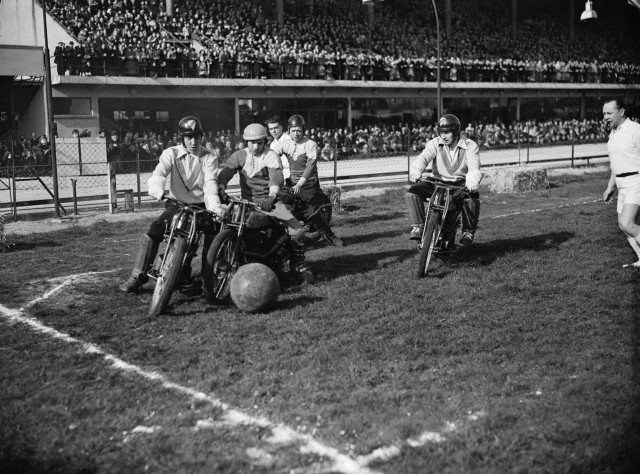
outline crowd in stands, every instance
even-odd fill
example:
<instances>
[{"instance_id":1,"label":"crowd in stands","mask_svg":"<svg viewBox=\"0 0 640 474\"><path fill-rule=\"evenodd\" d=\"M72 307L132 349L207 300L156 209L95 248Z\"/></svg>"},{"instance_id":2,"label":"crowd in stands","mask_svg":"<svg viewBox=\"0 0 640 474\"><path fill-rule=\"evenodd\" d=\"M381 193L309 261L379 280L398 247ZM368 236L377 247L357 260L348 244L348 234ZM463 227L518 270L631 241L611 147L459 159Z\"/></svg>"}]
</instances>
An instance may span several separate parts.
<instances>
[{"instance_id":1,"label":"crowd in stands","mask_svg":"<svg viewBox=\"0 0 640 474\"><path fill-rule=\"evenodd\" d=\"M302 79L342 80L435 81L437 68L436 30L433 15L415 14L424 10L424 0L387 1L376 5L379 22L369 31L364 10L353 7L353 2L330 0L312 3L316 11L301 11L285 1L285 24L279 25L272 12L265 14L260 0L185 0L175 3L173 16L167 15L164 0L48 0L49 12L77 39L73 43L56 45L54 60L59 75L126 75L156 77ZM510 16L496 10L474 8L470 1L463 8L455 2L452 15L454 22L451 37L442 37L442 81L509 82L640 83L639 53L635 47L617 39L611 43L578 28L574 40L569 39L562 21L545 12L542 18L531 17L521 22L516 39L511 38Z\"/></svg>"},{"instance_id":2,"label":"crowd in stands","mask_svg":"<svg viewBox=\"0 0 640 474\"><path fill-rule=\"evenodd\" d=\"M400 154L417 154L421 152L427 141L436 136L435 125L405 124L394 125L377 124L335 129L310 128L306 134L317 143L320 151L319 161ZM571 120L552 119L544 121L525 121L506 124L499 120L492 123L469 123L464 130L465 135L477 142L484 151L497 148L553 145L569 143L590 143L607 141L609 132L601 120ZM177 131L170 132L166 130L161 133L114 130L100 133L106 140L107 160L115 164L117 172L135 172L139 160L142 171L152 171L163 148L181 143ZM6 168L1 174L7 176L6 167L15 165L19 171L31 166L38 169L40 174L45 174L50 166L50 146L46 136L33 133L30 138L22 137L14 142L14 154L12 155L9 143L0 141L0 168ZM217 154L222 163L236 150L245 146L238 131L223 130L219 131L208 131L203 137L203 144Z\"/></svg>"}]
</instances>

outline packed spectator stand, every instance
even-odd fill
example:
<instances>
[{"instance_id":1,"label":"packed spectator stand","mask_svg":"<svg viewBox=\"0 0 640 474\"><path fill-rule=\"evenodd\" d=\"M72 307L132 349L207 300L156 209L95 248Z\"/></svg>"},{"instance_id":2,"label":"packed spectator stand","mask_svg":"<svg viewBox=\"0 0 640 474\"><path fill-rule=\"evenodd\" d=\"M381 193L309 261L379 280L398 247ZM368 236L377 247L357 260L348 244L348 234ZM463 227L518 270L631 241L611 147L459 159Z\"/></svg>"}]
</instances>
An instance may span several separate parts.
<instances>
[{"instance_id":1,"label":"packed spectator stand","mask_svg":"<svg viewBox=\"0 0 640 474\"><path fill-rule=\"evenodd\" d=\"M74 43L57 45L53 53L58 75L123 75L153 77L346 80L371 81L436 81L436 59L435 21L432 15L416 15L423 7L424 1L408 0L401 2L390 0L380 4L378 16L384 18L370 31L362 10L353 7L353 2L330 0L320 3L313 12L288 9L282 26L270 14L264 14L262 1L218 0L184 0L176 3L174 14L169 17L162 0L81 0L71 3L61 0L48 0L48 10L76 39ZM455 2L453 12L455 34L442 40L442 80L456 82L640 83L640 70L637 47L619 40L611 43L580 29L573 40L569 39L560 20L549 16L526 18L514 39L509 34L510 26L502 11L474 8L473 2L466 2L465 7Z\"/></svg>"}]
</instances>

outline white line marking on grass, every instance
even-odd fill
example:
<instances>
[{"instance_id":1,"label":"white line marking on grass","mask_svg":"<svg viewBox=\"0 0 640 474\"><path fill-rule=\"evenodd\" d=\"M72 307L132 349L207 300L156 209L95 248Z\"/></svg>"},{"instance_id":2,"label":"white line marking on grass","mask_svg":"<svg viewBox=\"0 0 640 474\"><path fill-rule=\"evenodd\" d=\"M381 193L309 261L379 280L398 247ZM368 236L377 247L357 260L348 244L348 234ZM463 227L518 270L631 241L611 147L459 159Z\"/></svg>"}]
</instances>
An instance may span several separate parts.
<instances>
[{"instance_id":1,"label":"white line marking on grass","mask_svg":"<svg viewBox=\"0 0 640 474\"><path fill-rule=\"evenodd\" d=\"M368 465L374 462L386 462L400 455L404 447L417 448L423 446L429 443L442 443L448 439L438 432L425 431L416 438L408 438L405 442L378 448L367 455L358 456L357 461L362 465ZM468 424L486 416L486 412L482 411L474 412L468 412L466 420L458 422L446 422L444 430L449 433L454 433L462 427L467 426Z\"/></svg>"},{"instance_id":2,"label":"white line marking on grass","mask_svg":"<svg viewBox=\"0 0 640 474\"><path fill-rule=\"evenodd\" d=\"M71 275L66 277L59 277L48 280L51 282L62 281L59 285L48 291L41 296L33 300L25 305L22 309L29 308L38 303L44 300L49 298L58 292L62 289L76 282L78 279L106 273L110 273L118 271L119 269L110 270L97 272L90 272L78 274Z\"/></svg>"},{"instance_id":3,"label":"white line marking on grass","mask_svg":"<svg viewBox=\"0 0 640 474\"><path fill-rule=\"evenodd\" d=\"M563 204L552 207L535 209L523 211L517 211L510 213L494 216L483 216L483 219L497 219L501 218L540 212L548 210L555 210L561 208L572 207L580 205L597 203L603 201L600 199L595 199L597 200L581 201L567 204Z\"/></svg>"},{"instance_id":4,"label":"white line marking on grass","mask_svg":"<svg viewBox=\"0 0 640 474\"><path fill-rule=\"evenodd\" d=\"M23 309L17 310L8 308L0 304L0 315L13 324L18 323L25 324L35 331L65 342L82 346L86 353L103 355L105 360L111 363L114 369L137 374L145 379L158 382L165 388L174 390L187 395L199 401L205 401L213 406L222 410L225 421L232 426L250 425L268 428L272 431L272 444L299 445L300 452L313 454L329 458L333 465L327 471L348 474L373 474L377 473L334 448L327 446L308 435L302 434L283 424L275 424L263 417L257 417L244 413L217 399L205 393L171 382L159 373L147 371L135 365L130 364L115 356L104 351L96 345L85 342L43 324L34 318L25 317ZM53 290L47 292L48 297L56 291L68 285L77 279L78 275L74 275L68 282L64 282ZM35 300L29 304L43 300L44 296Z\"/></svg>"}]
</instances>

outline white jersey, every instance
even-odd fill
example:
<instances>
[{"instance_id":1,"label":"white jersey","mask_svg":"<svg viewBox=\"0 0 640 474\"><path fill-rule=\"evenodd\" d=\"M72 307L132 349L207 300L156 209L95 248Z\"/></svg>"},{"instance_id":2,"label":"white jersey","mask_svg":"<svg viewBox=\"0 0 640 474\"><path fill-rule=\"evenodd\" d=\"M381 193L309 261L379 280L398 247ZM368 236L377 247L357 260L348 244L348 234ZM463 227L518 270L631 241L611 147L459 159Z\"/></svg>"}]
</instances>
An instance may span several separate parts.
<instances>
[{"instance_id":1,"label":"white jersey","mask_svg":"<svg viewBox=\"0 0 640 474\"><path fill-rule=\"evenodd\" d=\"M639 124L627 118L618 128L611 131L607 146L610 159L610 165L612 173L617 175L620 174L634 172L640 172L640 124Z\"/></svg>"},{"instance_id":2,"label":"white jersey","mask_svg":"<svg viewBox=\"0 0 640 474\"><path fill-rule=\"evenodd\" d=\"M169 193L171 197L183 203L195 204L205 202L205 197L217 194L218 159L207 149L202 147L198 155L189 154L183 145L179 145L163 150L157 165L148 181L148 190L153 190L160 194L164 192L167 179L169 179Z\"/></svg>"},{"instance_id":3,"label":"white jersey","mask_svg":"<svg viewBox=\"0 0 640 474\"><path fill-rule=\"evenodd\" d=\"M290 178L291 175L289 162L287 156L283 153L280 157L282 163L284 179ZM290 141L292 140L287 133L283 133L279 139L274 138L270 145L271 150L276 150L279 146L280 142L286 141Z\"/></svg>"}]
</instances>

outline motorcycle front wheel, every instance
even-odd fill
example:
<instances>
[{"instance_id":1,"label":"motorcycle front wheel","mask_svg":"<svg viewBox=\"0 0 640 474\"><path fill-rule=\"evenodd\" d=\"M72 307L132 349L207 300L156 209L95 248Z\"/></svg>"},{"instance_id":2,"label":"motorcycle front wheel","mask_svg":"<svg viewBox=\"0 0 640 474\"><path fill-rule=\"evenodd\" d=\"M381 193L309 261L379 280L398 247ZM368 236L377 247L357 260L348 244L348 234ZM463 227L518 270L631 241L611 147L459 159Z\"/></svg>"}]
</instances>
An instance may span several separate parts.
<instances>
[{"instance_id":1,"label":"motorcycle front wheel","mask_svg":"<svg viewBox=\"0 0 640 474\"><path fill-rule=\"evenodd\" d=\"M187 243L185 237L179 236L168 243L165 252L165 256L161 265L157 273L157 279L150 305L148 316L154 317L159 316L166 308L176 287L181 274L184 259L187 249Z\"/></svg>"},{"instance_id":2,"label":"motorcycle front wheel","mask_svg":"<svg viewBox=\"0 0 640 474\"><path fill-rule=\"evenodd\" d=\"M240 265L239 259L234 257L234 252L237 235L235 230L231 229L225 229L217 234L212 243L208 251L202 276L204 284L203 287L205 299L210 303L215 303L219 304L228 300L230 293L230 282Z\"/></svg>"},{"instance_id":3,"label":"motorcycle front wheel","mask_svg":"<svg viewBox=\"0 0 640 474\"><path fill-rule=\"evenodd\" d=\"M417 275L419 279L427 276L429 265L437 243L436 240L437 235L441 227L441 213L433 210L428 217L425 229L423 235L422 244L419 255Z\"/></svg>"}]
</instances>

